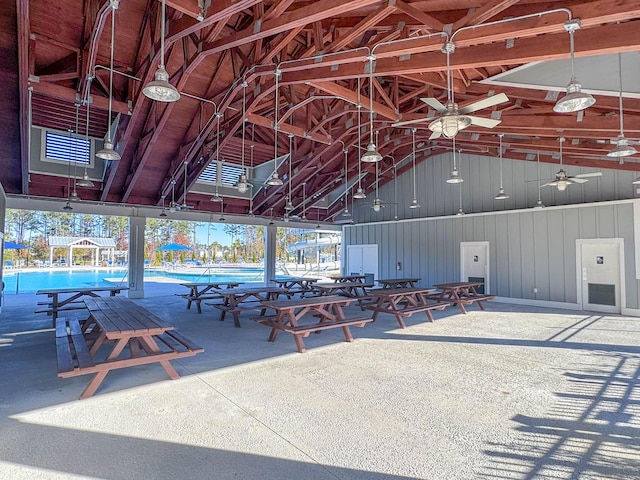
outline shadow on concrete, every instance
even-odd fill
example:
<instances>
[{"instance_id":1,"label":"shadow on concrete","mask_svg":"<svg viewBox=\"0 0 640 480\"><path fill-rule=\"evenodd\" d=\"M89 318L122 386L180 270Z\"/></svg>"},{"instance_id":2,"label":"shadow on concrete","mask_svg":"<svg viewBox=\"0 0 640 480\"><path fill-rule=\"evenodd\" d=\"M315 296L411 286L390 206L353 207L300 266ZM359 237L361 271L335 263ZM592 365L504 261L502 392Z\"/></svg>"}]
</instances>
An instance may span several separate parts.
<instances>
[{"instance_id":1,"label":"shadow on concrete","mask_svg":"<svg viewBox=\"0 0 640 480\"><path fill-rule=\"evenodd\" d=\"M622 480L640 479L640 356L620 354L607 355L611 361L611 368L608 372L602 369L564 373L568 380L566 391L556 393L557 401L545 417L516 415L513 419L518 436L516 440L504 445L492 444L484 452L490 460L478 478L502 478L527 480L544 478Z\"/></svg>"},{"instance_id":2,"label":"shadow on concrete","mask_svg":"<svg viewBox=\"0 0 640 480\"><path fill-rule=\"evenodd\" d=\"M306 462L176 443L34 424L11 420L3 429L3 437L0 443L0 461L51 472L111 480L150 479L188 479L227 480L249 479L272 480L320 480L333 479L356 480L410 480L412 477L398 476L319 464L310 459Z\"/></svg>"}]
</instances>

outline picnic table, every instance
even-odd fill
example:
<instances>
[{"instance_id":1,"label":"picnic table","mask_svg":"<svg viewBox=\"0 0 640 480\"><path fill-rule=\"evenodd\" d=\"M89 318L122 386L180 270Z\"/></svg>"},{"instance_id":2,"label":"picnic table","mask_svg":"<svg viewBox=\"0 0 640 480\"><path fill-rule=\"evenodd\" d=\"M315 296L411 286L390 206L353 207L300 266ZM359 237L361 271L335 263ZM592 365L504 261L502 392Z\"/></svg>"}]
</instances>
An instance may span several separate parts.
<instances>
[{"instance_id":1,"label":"picnic table","mask_svg":"<svg viewBox=\"0 0 640 480\"><path fill-rule=\"evenodd\" d=\"M349 326L355 326L362 327L374 319L361 316L353 317L346 317L342 309L356 299L337 296L317 297L278 301L263 301L263 306L276 311L275 315L255 317L253 319L272 328L268 341L275 342L279 330L292 334L299 352L303 354L306 350L302 337L308 337L311 332L318 333L323 330L334 328L342 328L346 341L352 342L353 338ZM316 319L310 324L299 324L300 320L311 317Z\"/></svg>"},{"instance_id":2,"label":"picnic table","mask_svg":"<svg viewBox=\"0 0 640 480\"><path fill-rule=\"evenodd\" d=\"M195 282L191 283L181 283L179 284L189 289L189 294L177 294L187 300L187 309L190 309L192 303L196 303L198 313L202 313L201 304L203 300L221 299L222 298L217 292L213 291L214 289L229 288L235 288L242 284L241 282Z\"/></svg>"},{"instance_id":3,"label":"picnic table","mask_svg":"<svg viewBox=\"0 0 640 480\"><path fill-rule=\"evenodd\" d=\"M285 289L272 286L263 286L259 287L234 288L228 289L217 289L216 292L223 297L223 304L209 304L222 311L220 321L224 320L226 313L232 313L235 327L240 328L239 316L242 311L247 310L262 310L261 315L264 315L265 308L261 302L268 300L277 300L279 295L288 293Z\"/></svg>"},{"instance_id":4,"label":"picnic table","mask_svg":"<svg viewBox=\"0 0 640 480\"><path fill-rule=\"evenodd\" d=\"M373 321L377 319L379 313L387 313L395 316L397 321L401 328L407 328L403 318L418 312L424 312L430 322L434 321L431 310L442 310L451 303L444 302L427 302L427 296L434 290L427 288L410 288L385 288L371 291L370 294L373 299L371 303L363 305L363 309L373 310Z\"/></svg>"},{"instance_id":5,"label":"picnic table","mask_svg":"<svg viewBox=\"0 0 640 480\"><path fill-rule=\"evenodd\" d=\"M320 283L314 284L314 289L318 291L321 296L341 294L353 298L367 297L366 285L363 283L354 281L352 282Z\"/></svg>"},{"instance_id":6,"label":"picnic table","mask_svg":"<svg viewBox=\"0 0 640 480\"><path fill-rule=\"evenodd\" d=\"M37 303L43 307L36 309L35 313L45 313L52 316L54 326L60 312L72 310L85 309L85 305L83 301L78 299L84 296L93 297L100 297L99 292L109 292L109 296L114 296L123 291L128 290L128 287L122 286L92 286L88 287L77 287L53 289L41 289L36 292L37 295L47 295L51 300Z\"/></svg>"},{"instance_id":7,"label":"picnic table","mask_svg":"<svg viewBox=\"0 0 640 480\"><path fill-rule=\"evenodd\" d=\"M354 274L348 275L329 275L328 278L332 280L336 283L357 282L361 283L365 283L366 277L365 275Z\"/></svg>"},{"instance_id":8,"label":"picnic table","mask_svg":"<svg viewBox=\"0 0 640 480\"><path fill-rule=\"evenodd\" d=\"M420 278L395 278L393 279L378 279L377 283L381 284L383 289L400 288L411 288L416 287L416 283L420 281Z\"/></svg>"},{"instance_id":9,"label":"picnic table","mask_svg":"<svg viewBox=\"0 0 640 480\"><path fill-rule=\"evenodd\" d=\"M287 290L287 295L289 299L299 292L302 299L307 294L315 294L316 292L313 284L319 280L318 278L298 277L290 277L288 278L274 279L270 280L275 283L277 287Z\"/></svg>"},{"instance_id":10,"label":"picnic table","mask_svg":"<svg viewBox=\"0 0 640 480\"><path fill-rule=\"evenodd\" d=\"M495 295L484 295L477 292L476 288L482 286L484 282L455 282L435 285L433 286L441 291L440 292L431 294L428 297L439 302L446 302L457 305L463 314L467 313L464 305L470 305L476 301L481 310L485 310L482 301L494 299Z\"/></svg>"},{"instance_id":11,"label":"picnic table","mask_svg":"<svg viewBox=\"0 0 640 480\"><path fill-rule=\"evenodd\" d=\"M157 362L162 366L172 380L180 377L169 360L191 356L204 350L179 333L171 325L126 297L99 297L83 299L90 317L83 322L71 317L58 317L56 321L56 345L58 365L58 376L65 378L80 375L95 374L81 395L81 399L91 397L111 370Z\"/></svg>"}]
</instances>

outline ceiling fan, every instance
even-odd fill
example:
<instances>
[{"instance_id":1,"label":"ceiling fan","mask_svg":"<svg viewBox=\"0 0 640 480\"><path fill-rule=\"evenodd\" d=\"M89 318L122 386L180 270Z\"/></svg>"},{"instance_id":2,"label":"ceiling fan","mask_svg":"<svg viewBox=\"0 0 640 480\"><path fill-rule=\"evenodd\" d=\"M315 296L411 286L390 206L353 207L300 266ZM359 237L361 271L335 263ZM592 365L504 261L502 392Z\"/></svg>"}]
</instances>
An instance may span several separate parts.
<instances>
[{"instance_id":1,"label":"ceiling fan","mask_svg":"<svg viewBox=\"0 0 640 480\"><path fill-rule=\"evenodd\" d=\"M439 115L425 118L394 123L392 127L399 127L418 123L429 122L428 128L433 132L430 139L436 139L443 135L448 138L453 138L460 131L472 125L488 128L495 128L502 121L488 118L472 116L467 114L509 101L506 94L502 93L482 99L460 108L454 99L453 86L451 77L450 60L450 54L456 50L453 41L446 41L442 48L447 57L447 102L443 105L437 98L423 98L419 99L434 109Z\"/></svg>"},{"instance_id":2,"label":"ceiling fan","mask_svg":"<svg viewBox=\"0 0 640 480\"><path fill-rule=\"evenodd\" d=\"M595 177L602 176L602 172L595 172L570 176L566 172L563 167L562 145L565 140L564 136L558 139L560 146L560 170L555 175L555 179L541 186L543 187L548 186L553 186L557 187L558 191L564 191L570 184L580 184L588 181L587 177Z\"/></svg>"}]
</instances>

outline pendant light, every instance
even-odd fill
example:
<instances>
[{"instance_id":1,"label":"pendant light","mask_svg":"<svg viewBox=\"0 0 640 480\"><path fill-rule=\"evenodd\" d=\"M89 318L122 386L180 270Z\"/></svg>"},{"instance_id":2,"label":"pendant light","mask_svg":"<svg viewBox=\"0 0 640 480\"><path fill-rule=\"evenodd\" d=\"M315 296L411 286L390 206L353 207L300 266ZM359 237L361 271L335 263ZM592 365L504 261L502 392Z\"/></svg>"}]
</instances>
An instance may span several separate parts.
<instances>
[{"instance_id":1,"label":"pendant light","mask_svg":"<svg viewBox=\"0 0 640 480\"><path fill-rule=\"evenodd\" d=\"M271 226L275 225L275 224L273 220L273 207L270 207L270 221L268 225Z\"/></svg>"},{"instance_id":2,"label":"pendant light","mask_svg":"<svg viewBox=\"0 0 640 480\"><path fill-rule=\"evenodd\" d=\"M566 88L568 94L558 100L552 109L558 113L571 113L586 109L595 103L594 97L587 93L581 91L581 84L576 80L574 62L574 32L579 29L581 25L579 19L572 19L564 23L565 30L569 33L570 39L571 69L571 78L570 82Z\"/></svg>"},{"instance_id":3,"label":"pendant light","mask_svg":"<svg viewBox=\"0 0 640 480\"><path fill-rule=\"evenodd\" d=\"M533 207L538 209L543 208L546 206L542 203L541 198L541 190L540 169L540 161L539 152L537 152L537 166L538 188L538 199L536 205Z\"/></svg>"},{"instance_id":4,"label":"pendant light","mask_svg":"<svg viewBox=\"0 0 640 480\"><path fill-rule=\"evenodd\" d=\"M242 149L241 158L242 168L242 172L239 176L238 181L236 187L239 193L245 193L250 186L248 180L247 173L245 167L245 136L246 114L246 94L247 82L243 81L242 85L243 89L242 117Z\"/></svg>"},{"instance_id":5,"label":"pendant light","mask_svg":"<svg viewBox=\"0 0 640 480\"><path fill-rule=\"evenodd\" d=\"M564 136L558 138L559 144L560 168L555 181L558 191L565 191L567 187L571 182L566 178L566 173L563 168L563 153L562 146L565 140Z\"/></svg>"},{"instance_id":6,"label":"pendant light","mask_svg":"<svg viewBox=\"0 0 640 480\"><path fill-rule=\"evenodd\" d=\"M504 134L498 134L500 141L499 151L500 171L500 185L498 194L495 197L496 200L505 200L509 198L509 195L506 194L503 187L503 172L502 168L503 160L503 154L502 143Z\"/></svg>"},{"instance_id":7,"label":"pendant light","mask_svg":"<svg viewBox=\"0 0 640 480\"><path fill-rule=\"evenodd\" d=\"M275 77L275 99L274 122L274 170L271 176L266 183L269 186L282 186L283 183L278 174L277 169L278 147L278 109L279 107L278 100L279 95L278 92L280 71L277 68L274 73Z\"/></svg>"},{"instance_id":8,"label":"pendant light","mask_svg":"<svg viewBox=\"0 0 640 480\"><path fill-rule=\"evenodd\" d=\"M302 183L303 189L303 209L301 218L304 222L305 221L307 220L306 211L306 206L307 208L306 201L306 182L304 182Z\"/></svg>"},{"instance_id":9,"label":"pendant light","mask_svg":"<svg viewBox=\"0 0 640 480\"><path fill-rule=\"evenodd\" d=\"M358 100L357 104L358 126L358 148L360 148L362 144L361 137L361 106L362 108L360 93L361 89L360 78L358 78ZM362 159L358 158L358 186L356 191L353 196L353 198L358 199L363 199L367 197L361 183L362 174L361 167L361 160Z\"/></svg>"},{"instance_id":10,"label":"pendant light","mask_svg":"<svg viewBox=\"0 0 640 480\"><path fill-rule=\"evenodd\" d=\"M76 185L81 187L90 188L94 187L95 185L89 178L87 168L87 164L85 163L84 173L82 178L76 182ZM90 95L88 95L89 99L86 103L86 119L85 140L90 147L89 132L90 99ZM90 79L88 88L90 92L90 90Z\"/></svg>"},{"instance_id":11,"label":"pendant light","mask_svg":"<svg viewBox=\"0 0 640 480\"><path fill-rule=\"evenodd\" d=\"M255 139L255 127L256 126L252 125L252 135L250 149L250 165L253 172L254 164L254 151L255 143L254 145ZM253 206L253 199L254 199L253 195L250 195L249 209L248 213L250 217L254 217Z\"/></svg>"},{"instance_id":12,"label":"pendant light","mask_svg":"<svg viewBox=\"0 0 640 480\"><path fill-rule=\"evenodd\" d=\"M111 33L110 56L109 92L108 115L107 121L108 125L107 138L102 149L96 153L96 156L104 160L112 160L116 161L121 159L120 154L114 150L111 131L112 113L113 78L114 49L115 29L115 11L117 10L119 2L118 0L110 0L110 4L112 9L111 16Z\"/></svg>"},{"instance_id":13,"label":"pendant light","mask_svg":"<svg viewBox=\"0 0 640 480\"><path fill-rule=\"evenodd\" d=\"M459 209L456 215L459 216L465 215L465 212L463 211L462 204L462 183L460 182L458 182L459 190Z\"/></svg>"},{"instance_id":14,"label":"pendant light","mask_svg":"<svg viewBox=\"0 0 640 480\"><path fill-rule=\"evenodd\" d=\"M159 215L159 217L166 217L167 215L165 205L165 195L162 195L161 197L162 205L162 209Z\"/></svg>"},{"instance_id":15,"label":"pendant light","mask_svg":"<svg viewBox=\"0 0 640 480\"><path fill-rule=\"evenodd\" d=\"M398 198L397 177L397 165L394 157L390 157L392 158L393 165L394 179L394 220L398 220L399 219L398 212Z\"/></svg>"},{"instance_id":16,"label":"pendant light","mask_svg":"<svg viewBox=\"0 0 640 480\"><path fill-rule=\"evenodd\" d=\"M218 182L219 159L219 151L220 147L219 143L220 133L220 123L222 116L219 112L215 114L217 119L216 138L216 172L215 187L215 191L214 195L209 200L216 203L221 203L223 198L219 195L218 186L219 180Z\"/></svg>"},{"instance_id":17,"label":"pendant light","mask_svg":"<svg viewBox=\"0 0 640 480\"><path fill-rule=\"evenodd\" d=\"M369 62L369 69L370 89L369 93L370 101L370 113L369 117L370 131L370 142L367 146L367 151L362 155L361 160L362 162L371 163L382 161L382 155L377 150L374 142L373 119L374 112L373 111L373 63L376 57L372 54L369 54L368 58Z\"/></svg>"},{"instance_id":18,"label":"pendant light","mask_svg":"<svg viewBox=\"0 0 640 480\"><path fill-rule=\"evenodd\" d=\"M227 220L225 219L224 214L224 204L222 196L221 198L220 196L221 214L218 220L220 221L218 222L223 222Z\"/></svg>"},{"instance_id":19,"label":"pendant light","mask_svg":"<svg viewBox=\"0 0 640 480\"><path fill-rule=\"evenodd\" d=\"M621 53L618 53L619 75L619 106L620 128L620 134L615 140L616 147L606 154L610 157L624 157L636 154L637 152L633 146L629 145L628 140L624 137L623 120L623 98L622 75L622 66ZM622 158L621 158L619 163L623 163Z\"/></svg>"},{"instance_id":20,"label":"pendant light","mask_svg":"<svg viewBox=\"0 0 640 480\"><path fill-rule=\"evenodd\" d=\"M376 213L380 211L384 206L384 205L381 200L378 196L379 189L378 185L379 181L379 173L378 164L376 161L375 168L376 172L375 191L375 196L372 207L373 209Z\"/></svg>"},{"instance_id":21,"label":"pendant light","mask_svg":"<svg viewBox=\"0 0 640 480\"><path fill-rule=\"evenodd\" d=\"M292 198L292 152L293 134L288 134L289 142L289 176L288 181L289 191L287 196L286 203L284 209L287 213L293 211L295 207L293 205L291 200Z\"/></svg>"},{"instance_id":22,"label":"pendant light","mask_svg":"<svg viewBox=\"0 0 640 480\"><path fill-rule=\"evenodd\" d=\"M179 100L180 94L174 86L169 81L169 76L164 64L164 48L165 26L165 0L162 0L161 7L161 44L159 66L155 73L155 79L147 84L143 89L143 94L152 100L169 103Z\"/></svg>"},{"instance_id":23,"label":"pendant light","mask_svg":"<svg viewBox=\"0 0 640 480\"><path fill-rule=\"evenodd\" d=\"M419 204L416 197L416 151L415 140L416 128L412 128L412 159L413 165L412 163L413 181L413 199L409 207L410 209L414 209L421 208Z\"/></svg>"},{"instance_id":24,"label":"pendant light","mask_svg":"<svg viewBox=\"0 0 640 480\"><path fill-rule=\"evenodd\" d=\"M73 189L69 197L69 201L79 201L81 200L77 192L76 185L76 170L78 154L77 146L78 144L78 138L71 137L73 141L73 148L74 156L73 160L74 164L73 183ZM75 107L76 111L75 122L75 132L77 136L79 129L79 110L80 104L76 102Z\"/></svg>"},{"instance_id":25,"label":"pendant light","mask_svg":"<svg viewBox=\"0 0 640 480\"><path fill-rule=\"evenodd\" d=\"M462 183L463 181L457 169L456 162L456 142L455 137L452 137L452 141L453 149L452 147L453 162L453 166L450 178L445 181L451 184Z\"/></svg>"},{"instance_id":26,"label":"pendant light","mask_svg":"<svg viewBox=\"0 0 640 480\"><path fill-rule=\"evenodd\" d=\"M343 217L351 217L351 213L349 212L348 205L348 152L343 142L340 143L343 143L344 165L344 179L345 187L344 198L345 208L341 215Z\"/></svg>"}]
</instances>

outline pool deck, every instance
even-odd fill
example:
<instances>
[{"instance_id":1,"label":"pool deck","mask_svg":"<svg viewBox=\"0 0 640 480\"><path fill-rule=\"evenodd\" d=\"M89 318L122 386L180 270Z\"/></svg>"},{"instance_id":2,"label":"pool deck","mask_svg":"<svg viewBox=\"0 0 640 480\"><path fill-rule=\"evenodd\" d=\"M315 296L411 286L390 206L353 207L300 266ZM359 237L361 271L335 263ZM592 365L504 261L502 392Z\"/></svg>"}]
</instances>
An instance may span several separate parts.
<instances>
[{"instance_id":1,"label":"pool deck","mask_svg":"<svg viewBox=\"0 0 640 480\"><path fill-rule=\"evenodd\" d=\"M0 479L101 479L380 480L423 479L446 480L481 479L640 479L640 318L519 306L487 301L485 312L472 306L467 316L452 308L434 312L435 323L427 323L419 313L407 319L408 329L398 329L394 318L383 313L376 322L353 330L355 342L345 343L341 331L329 330L305 339L307 354L297 354L292 337L281 333L275 343L267 343L268 329L247 319L253 314L244 312L241 330L230 321L218 322L219 311L206 306L202 315L187 309L174 284L153 284L146 292L146 298L135 301L176 326L181 333L205 347L205 353L172 362L182 378L170 381L158 363L111 372L93 398L78 400L90 377L63 379L56 377L55 340L49 317L32 313L39 298L34 295L6 295L0 318Z\"/></svg>"}]
</instances>

